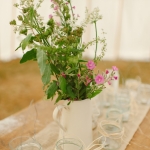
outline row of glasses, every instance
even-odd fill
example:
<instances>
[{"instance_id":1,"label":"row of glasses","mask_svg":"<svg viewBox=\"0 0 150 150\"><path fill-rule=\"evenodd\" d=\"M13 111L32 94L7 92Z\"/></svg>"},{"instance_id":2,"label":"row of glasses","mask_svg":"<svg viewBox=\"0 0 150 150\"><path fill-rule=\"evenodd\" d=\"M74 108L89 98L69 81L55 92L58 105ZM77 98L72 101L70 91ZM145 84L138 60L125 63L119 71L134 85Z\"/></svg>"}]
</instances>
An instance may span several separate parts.
<instances>
[{"instance_id":1,"label":"row of glasses","mask_svg":"<svg viewBox=\"0 0 150 150\"><path fill-rule=\"evenodd\" d=\"M42 146L41 145L38 141L33 138L26 136L21 136L16 138L15 138L9 142L9 144L10 150L43 150ZM80 140L73 138L63 138L59 140L58 140L55 145L55 150L71 150L69 149L74 150L83 150L83 144Z\"/></svg>"},{"instance_id":2,"label":"row of glasses","mask_svg":"<svg viewBox=\"0 0 150 150\"><path fill-rule=\"evenodd\" d=\"M120 121L127 122L129 120L130 114L130 101L131 103L130 93L128 89L126 88L121 88L119 89L118 89L116 93L111 92L107 92L105 95L104 99L103 100L103 105L107 111L106 116L106 117L110 119L111 118L115 118L121 115L122 116L122 120Z\"/></svg>"}]
</instances>

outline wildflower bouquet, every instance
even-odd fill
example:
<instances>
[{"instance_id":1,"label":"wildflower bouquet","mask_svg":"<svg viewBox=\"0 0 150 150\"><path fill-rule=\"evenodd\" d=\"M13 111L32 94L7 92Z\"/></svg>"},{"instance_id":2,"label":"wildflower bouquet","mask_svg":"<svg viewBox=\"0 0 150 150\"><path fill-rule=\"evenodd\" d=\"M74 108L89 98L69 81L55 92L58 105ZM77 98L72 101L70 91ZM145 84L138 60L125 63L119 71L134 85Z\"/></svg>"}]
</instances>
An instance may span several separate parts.
<instances>
[{"instance_id":1,"label":"wildflower bouquet","mask_svg":"<svg viewBox=\"0 0 150 150\"><path fill-rule=\"evenodd\" d=\"M72 6L71 0L51 0L51 9L53 9L53 14L50 14L47 23L44 23L42 18L38 12L38 9L41 5L44 0L40 0L35 4L34 0L20 0L20 2L13 5L20 10L20 14L18 17L18 21L13 20L9 23L14 26L14 32L25 36L25 38L21 41L19 47L15 50L22 49L23 53L23 56L19 63L23 63L29 60L33 60L37 61L40 71L42 77L41 78L44 86L43 87L48 99L53 98L55 94L57 97L55 103L61 100L70 100L69 102L76 100L82 100L93 97L100 93L105 87L104 85L107 81L110 85L111 80L117 79L114 72L118 70L114 65L110 74L107 69L105 72L101 72L94 73L94 69L95 69L98 63L103 57L105 53L106 47L106 42L105 38L100 38L97 33L97 21L103 18L99 13L99 9L95 8L90 14L86 8L85 19L80 25L76 25L79 15L74 14L75 6ZM95 31L95 39L86 43L82 42L82 38L88 24L93 24ZM88 60L83 59L83 52L90 46L95 44L95 56L92 60L86 61ZM97 45L101 43L101 54L97 57Z\"/></svg>"}]
</instances>

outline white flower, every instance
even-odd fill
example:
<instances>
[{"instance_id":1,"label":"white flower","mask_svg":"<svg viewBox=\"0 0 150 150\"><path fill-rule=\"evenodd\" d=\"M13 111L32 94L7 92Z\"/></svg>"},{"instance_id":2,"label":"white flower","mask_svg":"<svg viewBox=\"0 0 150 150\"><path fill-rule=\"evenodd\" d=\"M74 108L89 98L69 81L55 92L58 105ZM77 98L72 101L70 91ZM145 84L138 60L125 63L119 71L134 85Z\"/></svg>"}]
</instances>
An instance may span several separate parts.
<instances>
[{"instance_id":1,"label":"white flower","mask_svg":"<svg viewBox=\"0 0 150 150\"><path fill-rule=\"evenodd\" d=\"M87 8L86 7L85 15L85 19L81 25L81 26L85 27L88 23L89 24L96 22L101 19L102 19L102 15L99 14L99 10L100 11L98 7L97 8L93 8L95 9L90 13L89 13Z\"/></svg>"}]
</instances>

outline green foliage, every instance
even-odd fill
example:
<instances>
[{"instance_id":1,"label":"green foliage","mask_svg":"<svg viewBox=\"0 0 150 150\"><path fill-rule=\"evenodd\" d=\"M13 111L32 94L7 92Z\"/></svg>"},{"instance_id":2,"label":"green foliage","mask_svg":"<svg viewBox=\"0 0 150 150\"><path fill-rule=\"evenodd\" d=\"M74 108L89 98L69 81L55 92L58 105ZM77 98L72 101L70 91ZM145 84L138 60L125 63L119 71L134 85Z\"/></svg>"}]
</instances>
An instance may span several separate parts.
<instances>
[{"instance_id":1,"label":"green foliage","mask_svg":"<svg viewBox=\"0 0 150 150\"><path fill-rule=\"evenodd\" d=\"M88 95L88 99L89 97L90 99L94 97L102 91L101 87L100 89L98 89L92 92L88 93L87 97Z\"/></svg>"},{"instance_id":2,"label":"green foliage","mask_svg":"<svg viewBox=\"0 0 150 150\"><path fill-rule=\"evenodd\" d=\"M57 83L58 82L54 81L53 82L52 81L48 87L47 92L46 90L47 98L48 99L54 96L56 91L57 91L58 88Z\"/></svg>"},{"instance_id":3,"label":"green foliage","mask_svg":"<svg viewBox=\"0 0 150 150\"><path fill-rule=\"evenodd\" d=\"M20 63L25 63L27 61L31 60L35 60L36 58L36 49L33 48L32 50L28 51L25 53L20 61Z\"/></svg>"},{"instance_id":4,"label":"green foliage","mask_svg":"<svg viewBox=\"0 0 150 150\"><path fill-rule=\"evenodd\" d=\"M93 61L96 65L102 58L106 49L106 45L105 38L99 38L97 34L97 29L96 25L97 21L101 19L101 15L99 15L99 9L94 9L94 11L90 13L86 10L86 17L81 25L76 25L76 21L78 20L78 16L75 14L70 0L55 0L51 1L51 8L55 14L49 16L49 18L46 23L43 21L42 16L38 13L38 9L43 1L39 0L36 4L33 0L20 0L20 3L16 3L14 6L20 10L20 15L17 16L18 20L12 20L9 24L14 26L15 33L17 32L25 37L20 43L16 50L20 49L24 51L23 57L21 58L20 63L26 62L30 60L37 60L45 92L47 96L47 99L53 98L56 94L58 95L55 102L56 103L63 99L64 100L71 100L67 103L70 104L72 100L83 100L87 98L91 98L95 96L101 92L104 86L100 85L97 85L94 79L95 75L93 70L89 69L87 66L87 60L84 59L82 55L89 46L95 45L95 57ZM86 27L89 23L93 24L95 28L96 38L86 44L82 39ZM96 56L98 42L102 44L102 52L100 56ZM59 17L60 22L57 22L53 16Z\"/></svg>"},{"instance_id":5,"label":"green foliage","mask_svg":"<svg viewBox=\"0 0 150 150\"><path fill-rule=\"evenodd\" d=\"M47 85L48 84L50 80L51 72L50 64L48 63L48 59L46 53L40 49L37 49L37 57L36 55L37 59L37 60L40 71L42 77L42 81L44 85Z\"/></svg>"},{"instance_id":6,"label":"green foliage","mask_svg":"<svg viewBox=\"0 0 150 150\"><path fill-rule=\"evenodd\" d=\"M58 80L59 82L59 86L63 93L66 93L66 87L67 83L65 78L62 76L60 76Z\"/></svg>"},{"instance_id":7,"label":"green foliage","mask_svg":"<svg viewBox=\"0 0 150 150\"><path fill-rule=\"evenodd\" d=\"M23 40L21 45L22 49L22 50L26 50L25 49L29 43L30 40L32 36L32 34L28 34L30 35L26 35L28 36Z\"/></svg>"}]
</instances>

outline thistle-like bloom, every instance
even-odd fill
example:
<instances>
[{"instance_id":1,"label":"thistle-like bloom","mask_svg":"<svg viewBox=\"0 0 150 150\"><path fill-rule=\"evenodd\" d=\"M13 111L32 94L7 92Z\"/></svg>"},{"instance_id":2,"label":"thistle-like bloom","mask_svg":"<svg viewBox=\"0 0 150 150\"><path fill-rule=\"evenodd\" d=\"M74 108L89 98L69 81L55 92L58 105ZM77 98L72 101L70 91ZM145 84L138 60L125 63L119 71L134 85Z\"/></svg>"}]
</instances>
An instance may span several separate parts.
<instances>
[{"instance_id":1,"label":"thistle-like bloom","mask_svg":"<svg viewBox=\"0 0 150 150\"><path fill-rule=\"evenodd\" d=\"M95 82L98 84L103 84L104 82L104 77L102 75L98 74L95 78Z\"/></svg>"},{"instance_id":2,"label":"thistle-like bloom","mask_svg":"<svg viewBox=\"0 0 150 150\"><path fill-rule=\"evenodd\" d=\"M93 70L95 67L95 63L91 60L89 60L87 64L87 68L91 70Z\"/></svg>"},{"instance_id":3,"label":"thistle-like bloom","mask_svg":"<svg viewBox=\"0 0 150 150\"><path fill-rule=\"evenodd\" d=\"M74 9L75 9L75 6L71 7Z\"/></svg>"},{"instance_id":4,"label":"thistle-like bloom","mask_svg":"<svg viewBox=\"0 0 150 150\"><path fill-rule=\"evenodd\" d=\"M113 71L118 71L118 68L116 66L112 66Z\"/></svg>"}]
</instances>

